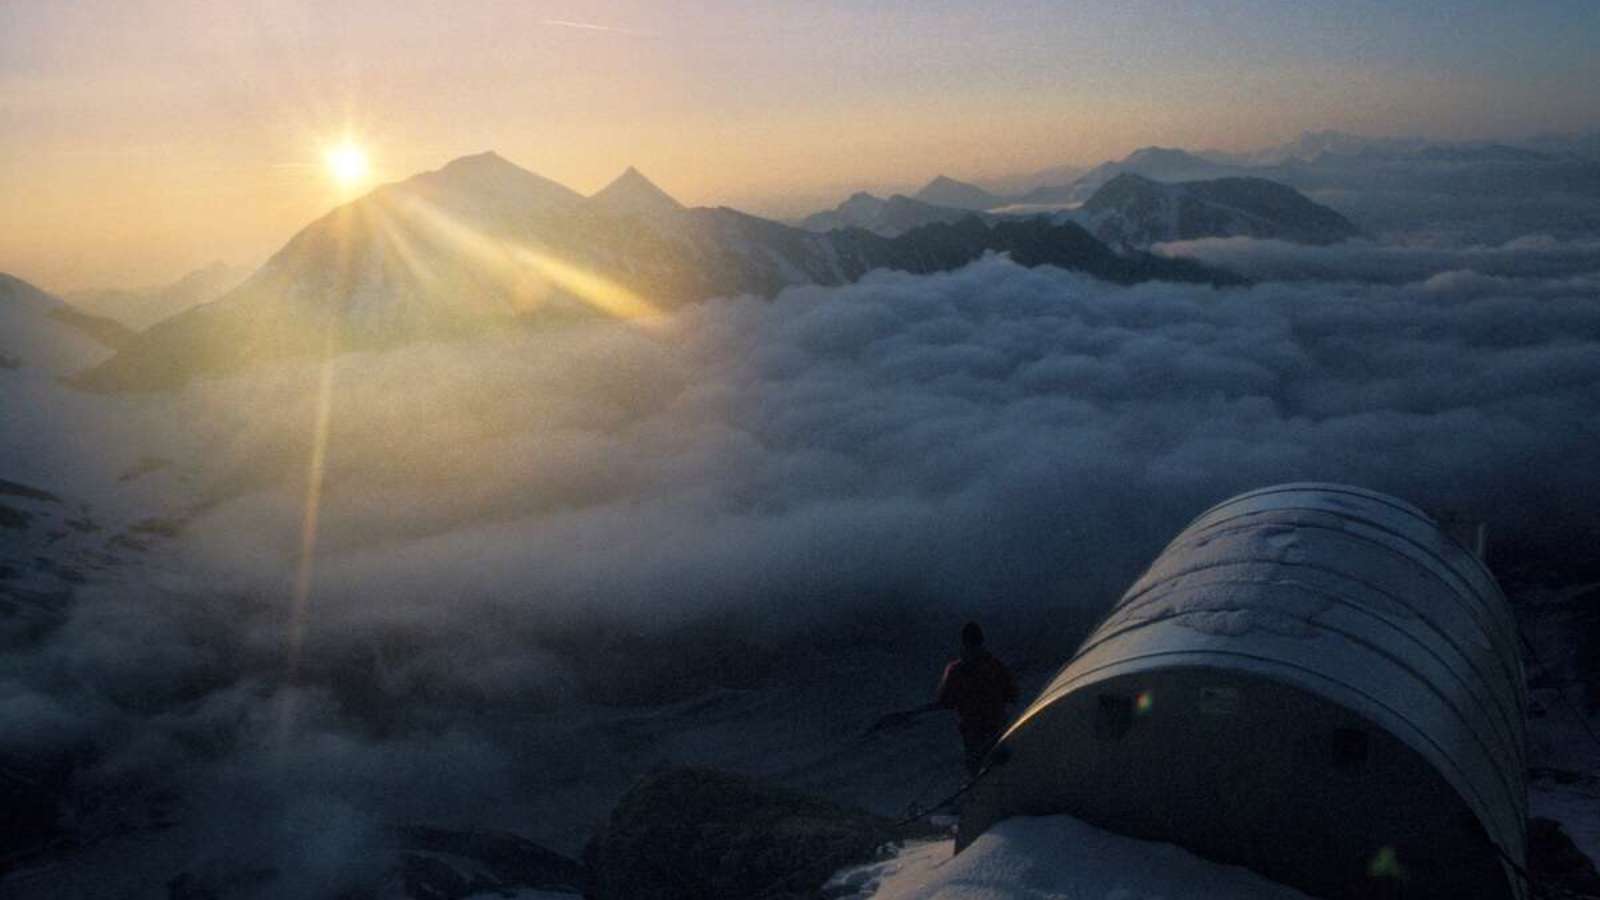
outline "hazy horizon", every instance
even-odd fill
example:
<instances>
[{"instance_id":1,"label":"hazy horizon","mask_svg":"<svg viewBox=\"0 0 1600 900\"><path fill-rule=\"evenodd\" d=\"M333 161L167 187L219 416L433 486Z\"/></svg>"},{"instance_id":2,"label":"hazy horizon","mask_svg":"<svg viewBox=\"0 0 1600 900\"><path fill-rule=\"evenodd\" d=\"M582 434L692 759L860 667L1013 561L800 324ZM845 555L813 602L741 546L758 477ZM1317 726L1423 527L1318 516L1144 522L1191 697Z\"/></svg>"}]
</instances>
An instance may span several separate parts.
<instances>
[{"instance_id":1,"label":"hazy horizon","mask_svg":"<svg viewBox=\"0 0 1600 900\"><path fill-rule=\"evenodd\" d=\"M762 214L797 214L853 189L916 185L940 173L975 181L1066 164L1091 165L1148 145L1236 151L1282 143L1308 130L1482 140L1600 128L1600 65L1589 51L1600 32L1600 10L1572 2L1450 15L1442 29L1443 5L1293 10L1252 2L1211 3L1199 9L1150 4L1089 3L1066 11L1035 2L980 9L942 3L890 10L846 2L808 6L704 4L689 11L638 3L388 7L360 2L331 10L300 2L53 5L27 0L0 8L0 188L11 200L0 214L0 267L58 291L164 283L213 260L255 265L309 221L356 193L330 183L320 162L326 147L347 137L360 142L372 161L363 190L486 149L587 194L633 164L687 205L731 205Z\"/></svg>"}]
</instances>

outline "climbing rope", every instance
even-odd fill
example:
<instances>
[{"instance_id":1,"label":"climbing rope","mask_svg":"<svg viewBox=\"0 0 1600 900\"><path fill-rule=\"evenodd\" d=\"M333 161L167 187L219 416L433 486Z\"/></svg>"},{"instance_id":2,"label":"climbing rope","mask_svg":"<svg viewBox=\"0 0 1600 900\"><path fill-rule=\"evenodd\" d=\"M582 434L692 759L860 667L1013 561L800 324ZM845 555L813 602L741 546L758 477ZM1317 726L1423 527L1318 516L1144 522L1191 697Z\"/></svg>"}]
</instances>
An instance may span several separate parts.
<instances>
[{"instance_id":1,"label":"climbing rope","mask_svg":"<svg viewBox=\"0 0 1600 900\"><path fill-rule=\"evenodd\" d=\"M941 768L936 767L932 776L926 780L920 790L915 793L910 801L904 806L902 814L911 820L930 814L939 808L939 804L925 808L922 804L923 799L946 777L946 773Z\"/></svg>"},{"instance_id":2,"label":"climbing rope","mask_svg":"<svg viewBox=\"0 0 1600 900\"><path fill-rule=\"evenodd\" d=\"M893 823L892 827L903 827L953 803L975 787L981 779L997 766L1003 764L1006 760L1005 755L991 752L989 759L970 780L966 781L960 788L940 800L925 810L914 814Z\"/></svg>"}]
</instances>

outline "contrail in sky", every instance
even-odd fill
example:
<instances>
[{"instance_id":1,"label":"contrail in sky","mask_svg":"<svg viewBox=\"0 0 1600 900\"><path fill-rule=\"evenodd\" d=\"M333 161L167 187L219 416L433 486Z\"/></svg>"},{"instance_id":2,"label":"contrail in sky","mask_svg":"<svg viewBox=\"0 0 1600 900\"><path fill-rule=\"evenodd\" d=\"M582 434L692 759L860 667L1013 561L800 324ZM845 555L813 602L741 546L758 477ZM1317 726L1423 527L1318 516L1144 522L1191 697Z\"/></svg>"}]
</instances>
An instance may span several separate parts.
<instances>
[{"instance_id":1,"label":"contrail in sky","mask_svg":"<svg viewBox=\"0 0 1600 900\"><path fill-rule=\"evenodd\" d=\"M644 35L646 32L593 23L553 19L543 19L541 24L550 26L595 31L609 32L630 35Z\"/></svg>"}]
</instances>

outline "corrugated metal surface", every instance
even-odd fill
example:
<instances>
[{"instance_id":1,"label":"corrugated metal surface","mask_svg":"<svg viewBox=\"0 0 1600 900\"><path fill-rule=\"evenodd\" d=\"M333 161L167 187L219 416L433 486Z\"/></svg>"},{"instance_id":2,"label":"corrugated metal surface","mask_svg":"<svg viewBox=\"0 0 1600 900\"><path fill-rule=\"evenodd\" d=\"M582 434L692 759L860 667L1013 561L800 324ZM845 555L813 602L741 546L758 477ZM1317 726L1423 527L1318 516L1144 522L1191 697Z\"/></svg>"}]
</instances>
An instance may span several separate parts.
<instances>
[{"instance_id":1,"label":"corrugated metal surface","mask_svg":"<svg viewBox=\"0 0 1600 900\"><path fill-rule=\"evenodd\" d=\"M1185 843L1185 821L1209 830L1189 843L1213 854L1294 874L1287 848L1265 861L1253 855L1251 830L1289 828L1295 796L1248 798L1248 778L1226 786L1258 822L1208 821L1201 782L1224 770L1211 762L1182 760L1186 746L1170 746L1172 771L1160 773L1165 792L1145 795L1140 810L1119 810L1119 796L1099 796L1093 785L1055 783L1082 776L1120 785L1130 804L1143 786L1105 767L1117 764L1107 737L1056 717L1094 718L1129 691L1148 707L1154 684L1184 705L1149 718L1148 733L1252 760L1249 734L1235 752L1211 741L1242 741L1230 728L1283 729L1281 753L1301 753L1308 739L1295 729L1321 728L1336 736L1377 734L1396 743L1358 777L1341 769L1314 786L1315 766L1306 766L1306 791L1325 791L1347 810L1320 827L1413 833L1406 851L1426 863L1428 834L1464 845L1440 849L1440 866L1451 852L1470 859L1474 828L1460 829L1444 809L1408 809L1405 804L1450 807L1452 790L1491 843L1478 852L1523 860L1526 819L1523 674L1515 622L1493 578L1479 561L1412 505L1376 492L1330 484L1289 484L1253 491L1219 504L1190 523L1136 582L1002 739L1005 754L1022 761L997 768L978 790L962 825L963 843L990 821L1013 812L1040 812L1048 798L1156 837ZM1116 745L1126 757L1159 768L1162 747L1142 744L1137 733ZM1240 696L1252 698L1248 716L1208 717L1203 708ZM1415 753L1450 789L1410 796L1398 783L1434 780L1412 757ZM1503 896L1522 897L1524 888L1496 858L1492 867L1508 874ZM1269 790L1294 792L1296 776L1288 769ZM1276 759L1254 760L1263 773L1279 767ZM1326 886L1334 876L1323 872L1306 883ZM1298 720L1274 724L1269 708ZM1100 697L1099 713L1085 695ZM1412 883L1411 894L1431 895Z\"/></svg>"}]
</instances>

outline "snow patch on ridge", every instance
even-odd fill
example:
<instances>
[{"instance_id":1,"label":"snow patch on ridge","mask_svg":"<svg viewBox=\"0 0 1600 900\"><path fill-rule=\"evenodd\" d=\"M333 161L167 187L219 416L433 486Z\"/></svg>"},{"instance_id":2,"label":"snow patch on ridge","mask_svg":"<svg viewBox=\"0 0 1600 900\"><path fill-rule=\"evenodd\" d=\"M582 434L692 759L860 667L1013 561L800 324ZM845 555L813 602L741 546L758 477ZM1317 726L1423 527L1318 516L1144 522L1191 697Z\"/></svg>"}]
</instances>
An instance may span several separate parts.
<instances>
[{"instance_id":1,"label":"snow patch on ridge","mask_svg":"<svg viewBox=\"0 0 1600 900\"><path fill-rule=\"evenodd\" d=\"M838 872L823 889L826 894L860 900L934 900L939 897L968 900L1104 900L1110 898L1156 900L1192 897L1227 897L1236 900L1287 900L1306 896L1242 868L1206 861L1178 847L1120 836L1065 815L1005 820L984 834L961 854L952 856L953 840L909 843L887 860Z\"/></svg>"}]
</instances>

